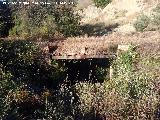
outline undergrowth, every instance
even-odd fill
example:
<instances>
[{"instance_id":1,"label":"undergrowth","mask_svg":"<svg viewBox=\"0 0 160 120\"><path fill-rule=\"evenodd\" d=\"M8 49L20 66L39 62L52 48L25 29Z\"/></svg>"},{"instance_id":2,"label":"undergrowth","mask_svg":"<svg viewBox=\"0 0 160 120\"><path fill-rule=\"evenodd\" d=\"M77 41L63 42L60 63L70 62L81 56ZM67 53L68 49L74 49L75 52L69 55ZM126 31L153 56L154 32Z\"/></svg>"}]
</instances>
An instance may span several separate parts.
<instances>
[{"instance_id":1,"label":"undergrowth","mask_svg":"<svg viewBox=\"0 0 160 120\"><path fill-rule=\"evenodd\" d=\"M41 61L37 60L36 53L34 52L38 50L33 43L22 41L24 42L16 43L18 42L0 41L0 48L1 57L0 76L1 77L0 84L0 115L1 113L0 119L8 119L6 120L15 119L31 119L64 120L134 120L157 120L160 118L159 115L159 79L155 79L155 77L150 74L150 72L139 69L139 70L135 67L136 61L139 60L139 63L143 63L146 67L148 65L154 67L150 64L158 65L158 58L151 60L143 56L143 60L141 60L140 56L135 50L137 48L131 45L127 51L119 51L117 59L113 61L112 65L113 71L113 78L105 78L105 81L100 83L86 82L81 82L79 81L72 85L68 84L68 80L63 78L64 72L63 66L59 66L57 62L53 60L50 64L44 63ZM104 79L106 70L99 68L96 74L101 78L99 79ZM61 76L64 80L60 81ZM151 61L149 65L147 61ZM25 67L27 64L28 68Z\"/></svg>"},{"instance_id":2,"label":"undergrowth","mask_svg":"<svg viewBox=\"0 0 160 120\"><path fill-rule=\"evenodd\" d=\"M136 72L134 67L134 63L137 58L137 53L133 52L135 48L131 46L129 50L125 52L123 50L120 54L117 59L113 62L112 66L113 66L115 72L113 78L111 79L107 79L104 83L100 84L100 83L95 84L87 83L78 83L76 86L81 103L81 108L84 113L84 117L88 113L93 112L93 114L91 114L90 118L94 118L97 116L102 119L114 120L118 119L123 120L145 120L151 120L156 119L156 112L158 104L159 99L158 98L158 93L153 88L153 83L154 79L146 73L142 72Z\"/></svg>"}]
</instances>

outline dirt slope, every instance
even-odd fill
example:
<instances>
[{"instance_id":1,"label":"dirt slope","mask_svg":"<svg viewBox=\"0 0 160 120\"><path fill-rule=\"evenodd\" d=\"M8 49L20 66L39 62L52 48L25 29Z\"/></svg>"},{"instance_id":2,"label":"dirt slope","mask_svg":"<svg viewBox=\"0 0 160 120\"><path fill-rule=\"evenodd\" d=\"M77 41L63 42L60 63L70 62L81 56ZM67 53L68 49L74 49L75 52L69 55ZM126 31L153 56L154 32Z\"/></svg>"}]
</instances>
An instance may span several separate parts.
<instances>
[{"instance_id":1,"label":"dirt slope","mask_svg":"<svg viewBox=\"0 0 160 120\"><path fill-rule=\"evenodd\" d=\"M94 4L91 4L83 9L83 12L79 12L82 17L83 15L82 24L92 24L101 23L105 23L105 25L118 24L119 24L119 27L114 31L118 32L127 33L131 33L135 32L135 27L134 29L133 24L137 17L138 16L143 13L149 15L150 15L153 8L155 8L158 3L160 3L160 0L114 0L103 9L95 7Z\"/></svg>"}]
</instances>

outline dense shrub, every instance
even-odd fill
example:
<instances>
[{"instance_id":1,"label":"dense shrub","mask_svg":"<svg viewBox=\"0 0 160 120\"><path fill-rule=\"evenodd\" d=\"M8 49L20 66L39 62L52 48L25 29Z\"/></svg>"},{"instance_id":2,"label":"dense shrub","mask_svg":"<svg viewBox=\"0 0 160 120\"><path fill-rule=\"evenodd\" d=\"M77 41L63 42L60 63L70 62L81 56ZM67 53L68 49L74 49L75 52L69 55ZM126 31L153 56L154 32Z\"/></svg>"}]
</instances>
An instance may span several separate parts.
<instances>
[{"instance_id":1,"label":"dense shrub","mask_svg":"<svg viewBox=\"0 0 160 120\"><path fill-rule=\"evenodd\" d=\"M146 29L147 27L148 26L150 22L150 18L147 16L143 14L144 15L140 15L137 19L138 20L134 23L134 27L135 27L137 31L141 32L144 31L145 27Z\"/></svg>"},{"instance_id":2,"label":"dense shrub","mask_svg":"<svg viewBox=\"0 0 160 120\"><path fill-rule=\"evenodd\" d=\"M160 28L160 12L159 14L160 8L160 4L158 4L152 11L152 13L149 17L145 15L142 15L138 17L136 23L135 21L134 27L135 27L137 31L144 31L144 30L148 31L152 31L159 30Z\"/></svg>"},{"instance_id":3,"label":"dense shrub","mask_svg":"<svg viewBox=\"0 0 160 120\"><path fill-rule=\"evenodd\" d=\"M9 30L12 26L11 12L9 7L6 5L2 4L2 1L0 1L0 37L4 37L8 36L9 32Z\"/></svg>"},{"instance_id":4,"label":"dense shrub","mask_svg":"<svg viewBox=\"0 0 160 120\"><path fill-rule=\"evenodd\" d=\"M60 5L55 5L55 4L52 0L51 3L52 5L47 6L41 5L31 5L30 8L17 6L18 7L13 9L15 9L13 14L14 18L14 23L15 23L14 27L10 30L10 36L17 36L27 38L25 37L30 37L51 38L56 37L62 34L63 35L66 37L70 36L74 36L79 34L79 32L80 18L78 14L75 14L72 6Z\"/></svg>"},{"instance_id":5,"label":"dense shrub","mask_svg":"<svg viewBox=\"0 0 160 120\"><path fill-rule=\"evenodd\" d=\"M71 36L75 36L80 34L80 16L76 13L74 13L73 8L69 7L65 7L63 5L60 9L56 9L55 12L55 22L57 26L57 31L61 33L65 36L67 37Z\"/></svg>"},{"instance_id":6,"label":"dense shrub","mask_svg":"<svg viewBox=\"0 0 160 120\"><path fill-rule=\"evenodd\" d=\"M58 89L60 84L63 82L65 76L63 66L59 66L59 65L56 61L52 60L49 64L47 59L46 61L46 56L35 43L27 41L5 41L1 40L0 43L0 87L0 103L1 101L0 110L1 115L0 117L4 117L7 119L13 118L14 119L21 119L25 118L30 119L36 118L35 119L45 116L44 110L45 111L44 107L45 101L43 103L43 99L39 97L37 97L43 90L45 88L51 89L51 91L54 89ZM32 111L27 109L31 107ZM43 111L41 112L43 113L39 112L38 111ZM37 111L35 115L34 113Z\"/></svg>"},{"instance_id":7,"label":"dense shrub","mask_svg":"<svg viewBox=\"0 0 160 120\"><path fill-rule=\"evenodd\" d=\"M10 112L12 111L11 104L12 106L13 101L14 100L10 99L10 93L11 93L17 89L18 87L15 82L11 79L12 76L10 72L6 72L6 71L4 72L2 64L0 64L0 87L1 85L0 90L0 119L5 119L5 118L9 113Z\"/></svg>"},{"instance_id":8,"label":"dense shrub","mask_svg":"<svg viewBox=\"0 0 160 120\"><path fill-rule=\"evenodd\" d=\"M153 88L153 79L152 77L147 75L147 73L136 72L135 73L133 64L135 61L136 54L133 50L135 49L131 48L129 49L131 50L124 52L120 53L117 60L116 59L112 67L114 68L116 73L114 74L114 78L105 81L104 83L100 84L101 83L92 84L88 82L82 83L77 83L75 86L78 95L80 100L80 108L84 116L84 118L86 117L89 119L110 119L108 120L116 119L125 120L123 119L129 120L136 119L151 119L156 117L155 112L157 108L158 102L159 100L157 94L158 94Z\"/></svg>"},{"instance_id":9,"label":"dense shrub","mask_svg":"<svg viewBox=\"0 0 160 120\"><path fill-rule=\"evenodd\" d=\"M98 7L102 7L103 8L108 5L111 1L112 0L94 0L95 5Z\"/></svg>"},{"instance_id":10,"label":"dense shrub","mask_svg":"<svg viewBox=\"0 0 160 120\"><path fill-rule=\"evenodd\" d=\"M66 84L62 84L60 88L60 89L55 92L50 96L46 96L44 100L45 100L46 109L45 110L45 119L51 120L53 119L58 120L56 119L63 120L76 120L76 119L78 120L78 115L80 112L78 107L78 103L75 92L74 88L70 86L68 87L67 88Z\"/></svg>"},{"instance_id":11,"label":"dense shrub","mask_svg":"<svg viewBox=\"0 0 160 120\"><path fill-rule=\"evenodd\" d=\"M35 56L33 55L38 51L36 46L31 43L32 42L18 41L0 41L0 63L4 65L6 70L10 70L16 79L21 79L22 75L24 79L25 77L29 76L27 75L29 71L28 72L27 68L32 65L34 61L33 61Z\"/></svg>"},{"instance_id":12,"label":"dense shrub","mask_svg":"<svg viewBox=\"0 0 160 120\"><path fill-rule=\"evenodd\" d=\"M13 76L12 78L17 81L25 81L27 82L36 81L38 82L37 86L41 84L45 84L50 85L51 82L55 83L54 86L58 86L56 85L59 84L60 77L62 77L61 73L63 73L63 70L59 68L59 66L54 67L56 66L53 65L57 63L53 61L49 64L45 57L41 51L38 46L31 42L27 41L0 41L0 62L4 67L5 65L5 69L11 72ZM53 88L52 84L51 85Z\"/></svg>"},{"instance_id":13,"label":"dense shrub","mask_svg":"<svg viewBox=\"0 0 160 120\"><path fill-rule=\"evenodd\" d=\"M158 5L152 10L155 12L160 13L160 4L156 4Z\"/></svg>"},{"instance_id":14,"label":"dense shrub","mask_svg":"<svg viewBox=\"0 0 160 120\"><path fill-rule=\"evenodd\" d=\"M14 21L14 27L10 29L9 34L9 36L14 37L12 36L16 37L20 37L24 38L29 37L29 31L28 27L27 18L24 17L20 18L19 18L15 16Z\"/></svg>"},{"instance_id":15,"label":"dense shrub","mask_svg":"<svg viewBox=\"0 0 160 120\"><path fill-rule=\"evenodd\" d=\"M153 24L153 25L157 25L157 28L160 27L160 14L155 14L153 17L153 22L152 20Z\"/></svg>"},{"instance_id":16,"label":"dense shrub","mask_svg":"<svg viewBox=\"0 0 160 120\"><path fill-rule=\"evenodd\" d=\"M96 67L98 68L95 70L95 75L97 79L99 82L103 82L105 79L109 79L109 75L108 72L109 74L109 69L100 67Z\"/></svg>"},{"instance_id":17,"label":"dense shrub","mask_svg":"<svg viewBox=\"0 0 160 120\"><path fill-rule=\"evenodd\" d=\"M31 5L30 8L26 7L17 6L13 8L12 8L14 12L12 13L14 18L14 26L10 31L10 36L17 36L26 38L27 37L38 36L40 37L50 35L50 33L51 31L53 35L55 30L53 22L53 19L52 21L50 17L49 19L49 15L51 15L47 9L49 9L50 8L40 5Z\"/></svg>"}]
</instances>

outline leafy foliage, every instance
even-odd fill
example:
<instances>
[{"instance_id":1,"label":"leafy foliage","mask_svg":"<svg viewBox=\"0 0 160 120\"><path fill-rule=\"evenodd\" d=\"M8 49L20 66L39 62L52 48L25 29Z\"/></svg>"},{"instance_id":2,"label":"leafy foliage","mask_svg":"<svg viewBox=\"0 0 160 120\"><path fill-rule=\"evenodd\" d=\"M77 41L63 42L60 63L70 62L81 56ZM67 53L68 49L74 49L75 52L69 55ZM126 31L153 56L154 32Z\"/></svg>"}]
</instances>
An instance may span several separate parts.
<instances>
[{"instance_id":1,"label":"leafy foliage","mask_svg":"<svg viewBox=\"0 0 160 120\"><path fill-rule=\"evenodd\" d=\"M30 82L32 81L36 81L40 80L39 85L44 83L49 85L50 82L55 82L55 87L59 82L55 80L58 80L60 76L60 73L63 73L63 71L61 71L61 69L54 67L54 64L49 65L42 55L40 54L43 54L39 48L34 43L27 41L0 41L0 63L4 65L6 70L11 72L14 80Z\"/></svg>"},{"instance_id":2,"label":"leafy foliage","mask_svg":"<svg viewBox=\"0 0 160 120\"><path fill-rule=\"evenodd\" d=\"M94 0L95 5L98 7L102 7L103 8L111 2L111 0Z\"/></svg>"},{"instance_id":3,"label":"leafy foliage","mask_svg":"<svg viewBox=\"0 0 160 120\"><path fill-rule=\"evenodd\" d=\"M141 31L141 32L145 30L150 31L155 31L160 29L160 12L159 14L160 8L160 4L158 4L152 11L152 12L151 16L147 17L149 16L143 15L139 16L137 20L134 25L134 27L135 27L137 31Z\"/></svg>"},{"instance_id":4,"label":"leafy foliage","mask_svg":"<svg viewBox=\"0 0 160 120\"><path fill-rule=\"evenodd\" d=\"M9 6L5 5L2 4L2 1L0 1L0 37L4 37L8 36L9 32L8 34L9 29L14 25L12 25L11 12Z\"/></svg>"},{"instance_id":5,"label":"leafy foliage","mask_svg":"<svg viewBox=\"0 0 160 120\"><path fill-rule=\"evenodd\" d=\"M0 83L1 87L0 98L0 102L3 103L0 107L0 111L4 116L1 117L7 117L8 119L12 117L15 117L15 119L20 118L22 119L28 115L27 119L34 118L36 118L36 117L34 117L34 111L39 110L43 109L44 107L43 103L39 103L35 97L36 94L33 92L38 92L38 93L44 89L44 87L46 87L50 89L54 89L58 88L64 78L65 74L64 73L64 69L55 61L54 60L49 63L44 58L47 56L43 56L43 52L34 43L27 41L5 41L1 40L0 43L0 64L2 65L0 68L0 75L1 79ZM32 109L30 112L26 113L24 112L29 106L30 103L32 105ZM21 86L19 90L15 85ZM40 114L40 113L38 111L37 116L38 119ZM37 109L37 105L38 106L40 107ZM4 72L4 71L8 71L9 72ZM15 91L15 89L18 89L18 90Z\"/></svg>"},{"instance_id":6,"label":"leafy foliage","mask_svg":"<svg viewBox=\"0 0 160 120\"><path fill-rule=\"evenodd\" d=\"M143 14L138 17L136 22L134 23L134 27L135 27L137 31L141 32L144 31L145 27L146 29L147 27L148 26L150 22L150 18L147 16Z\"/></svg>"},{"instance_id":7,"label":"leafy foliage","mask_svg":"<svg viewBox=\"0 0 160 120\"><path fill-rule=\"evenodd\" d=\"M153 83L152 78L145 73L139 73L134 71L134 67L133 64L135 61L136 54L132 46L128 51L120 53L117 60L116 59L114 63L112 66L115 70L115 75L113 79L107 80L104 83L100 84L101 83L92 84L87 82L83 83L77 83L75 86L76 90L77 88L77 93L81 102L80 103L80 108L85 118L86 115L89 120L89 118L94 119L118 119L122 120L124 119L128 120L137 119L150 119L155 118L155 110L157 109L158 101L157 92L153 89L152 88ZM147 103L149 102L150 104Z\"/></svg>"},{"instance_id":8,"label":"leafy foliage","mask_svg":"<svg viewBox=\"0 0 160 120\"><path fill-rule=\"evenodd\" d=\"M67 37L71 36L75 36L80 34L80 16L78 14L74 13L73 8L68 7L68 8L62 6L62 8L58 9L55 10L55 20L57 27L57 31L61 33L65 36Z\"/></svg>"},{"instance_id":9,"label":"leafy foliage","mask_svg":"<svg viewBox=\"0 0 160 120\"><path fill-rule=\"evenodd\" d=\"M49 2L53 5L41 5L43 4L36 5L32 5L29 7L25 7L17 6L15 9L13 14L14 16L14 21L15 25L10 32L10 35L13 36L18 36L26 38L27 37L51 37L57 37L56 34L61 35L62 33L65 37L78 35L79 32L80 18L78 14L75 14L72 6L60 5L55 5L54 1Z\"/></svg>"},{"instance_id":10,"label":"leafy foliage","mask_svg":"<svg viewBox=\"0 0 160 120\"><path fill-rule=\"evenodd\" d=\"M108 79L106 78L110 76L106 74L109 73L109 70L101 67L97 67L96 71L95 75L96 74L98 81L105 81L103 80Z\"/></svg>"},{"instance_id":11,"label":"leafy foliage","mask_svg":"<svg viewBox=\"0 0 160 120\"><path fill-rule=\"evenodd\" d=\"M13 41L15 42L9 41L1 41L0 44L0 55L1 55L0 59L0 63L4 65L6 70L8 70L12 72L12 73L17 79L21 79L22 75L24 78L28 76L27 73L27 68L33 64L34 57L33 54L35 54L37 52L37 48L30 42L21 41Z\"/></svg>"},{"instance_id":12,"label":"leafy foliage","mask_svg":"<svg viewBox=\"0 0 160 120\"><path fill-rule=\"evenodd\" d=\"M62 84L59 90L56 91L54 95L46 97L45 98L45 106L46 104L45 114L46 118L44 119L48 119L50 120L54 119L67 120L75 120L76 116L78 113L78 105L76 100L76 96L74 88L70 86L71 87L67 87L66 84Z\"/></svg>"},{"instance_id":13,"label":"leafy foliage","mask_svg":"<svg viewBox=\"0 0 160 120\"><path fill-rule=\"evenodd\" d=\"M0 87L1 85L0 90L0 119L4 119L6 115L7 116L9 112L10 111L12 110L11 106L13 102L9 97L10 93L16 90L17 89L17 85L16 84L11 78L12 76L10 72L5 72L3 71L3 67L0 63Z\"/></svg>"},{"instance_id":14,"label":"leafy foliage","mask_svg":"<svg viewBox=\"0 0 160 120\"><path fill-rule=\"evenodd\" d=\"M160 13L160 5L159 3L156 7L156 8L153 9L154 12Z\"/></svg>"}]
</instances>

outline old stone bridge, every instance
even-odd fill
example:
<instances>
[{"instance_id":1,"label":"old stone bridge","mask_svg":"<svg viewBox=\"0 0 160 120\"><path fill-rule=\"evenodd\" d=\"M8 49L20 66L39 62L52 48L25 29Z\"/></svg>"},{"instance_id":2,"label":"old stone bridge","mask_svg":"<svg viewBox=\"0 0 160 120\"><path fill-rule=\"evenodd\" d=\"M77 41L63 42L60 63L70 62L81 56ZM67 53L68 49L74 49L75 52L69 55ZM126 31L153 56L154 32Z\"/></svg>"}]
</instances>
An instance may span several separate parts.
<instances>
[{"instance_id":1,"label":"old stone bridge","mask_svg":"<svg viewBox=\"0 0 160 120\"><path fill-rule=\"evenodd\" d=\"M90 74L89 71L92 71L92 76L94 73L94 69L97 67L106 67L110 69L109 71L109 75L111 78L113 71L111 67L110 68L110 63L109 59L115 59L120 51L123 50L125 51L128 50L130 44L133 44L137 46L141 44L148 43L156 43L154 44L160 43L160 34L156 32L146 32L142 33L138 33L133 35L125 35L114 33L110 35L106 36L98 37L82 37L70 38L56 41L52 42L40 42L38 43L43 49L46 53L50 53L51 57L56 60L61 61L68 61L77 60L78 62L77 64L73 64L66 62L68 66L68 71L70 75L70 79L71 78L79 79L76 77L76 78L74 77L78 74L84 74L84 75L81 79L85 78L89 78L91 76L84 76Z\"/></svg>"}]
</instances>

